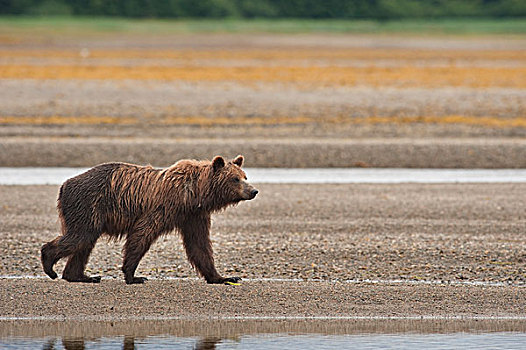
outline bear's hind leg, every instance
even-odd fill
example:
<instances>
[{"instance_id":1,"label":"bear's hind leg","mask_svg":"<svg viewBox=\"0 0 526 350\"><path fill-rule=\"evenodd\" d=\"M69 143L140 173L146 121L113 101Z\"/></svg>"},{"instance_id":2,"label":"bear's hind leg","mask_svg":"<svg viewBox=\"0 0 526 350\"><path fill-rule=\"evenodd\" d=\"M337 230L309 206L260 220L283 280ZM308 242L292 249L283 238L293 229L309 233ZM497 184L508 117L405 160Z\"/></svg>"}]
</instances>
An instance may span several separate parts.
<instances>
[{"instance_id":1,"label":"bear's hind leg","mask_svg":"<svg viewBox=\"0 0 526 350\"><path fill-rule=\"evenodd\" d=\"M53 279L57 278L57 274L53 269L53 267L61 258L69 256L75 252L76 248L76 244L71 239L71 237L67 235L60 236L49 242L43 245L41 251L41 260L43 267L44 271L49 277Z\"/></svg>"},{"instance_id":2,"label":"bear's hind leg","mask_svg":"<svg viewBox=\"0 0 526 350\"><path fill-rule=\"evenodd\" d=\"M53 269L53 267L60 258L58 251L58 242L61 237L59 236L53 240L43 245L41 249L41 260L44 271L51 279L55 279L58 277L56 273Z\"/></svg>"},{"instance_id":3,"label":"bear's hind leg","mask_svg":"<svg viewBox=\"0 0 526 350\"><path fill-rule=\"evenodd\" d=\"M84 272L90 254L93 248L94 248L95 242L92 242L83 244L70 256L63 272L62 278L69 282L99 283L102 278L99 276L87 276Z\"/></svg>"}]
</instances>

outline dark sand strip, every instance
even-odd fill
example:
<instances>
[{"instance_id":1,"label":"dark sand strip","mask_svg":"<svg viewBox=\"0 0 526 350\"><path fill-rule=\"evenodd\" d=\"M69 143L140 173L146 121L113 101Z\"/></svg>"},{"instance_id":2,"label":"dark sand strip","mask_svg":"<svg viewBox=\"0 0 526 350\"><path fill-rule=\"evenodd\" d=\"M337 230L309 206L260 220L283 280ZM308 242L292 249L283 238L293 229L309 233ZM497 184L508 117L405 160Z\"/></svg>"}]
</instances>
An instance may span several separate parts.
<instances>
[{"instance_id":1,"label":"dark sand strip","mask_svg":"<svg viewBox=\"0 0 526 350\"><path fill-rule=\"evenodd\" d=\"M458 168L526 168L526 141L521 139L282 139L237 138L229 139L161 139L95 138L50 138L4 137L0 142L0 166L9 167L38 166L64 166L71 167L92 166L97 164L116 160L142 164L153 164L157 166L167 166L182 158L208 159L219 153L230 158L243 153L248 167L355 167Z\"/></svg>"}]
</instances>

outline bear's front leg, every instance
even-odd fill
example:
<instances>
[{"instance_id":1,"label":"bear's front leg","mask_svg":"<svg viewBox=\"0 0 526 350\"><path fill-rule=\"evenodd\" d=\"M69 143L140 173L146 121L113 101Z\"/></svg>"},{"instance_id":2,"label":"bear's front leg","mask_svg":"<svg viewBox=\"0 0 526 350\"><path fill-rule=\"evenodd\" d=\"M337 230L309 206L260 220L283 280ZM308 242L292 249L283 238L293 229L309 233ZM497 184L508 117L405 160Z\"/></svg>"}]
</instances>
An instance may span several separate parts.
<instances>
[{"instance_id":1,"label":"bear's front leg","mask_svg":"<svg viewBox=\"0 0 526 350\"><path fill-rule=\"evenodd\" d=\"M187 218L180 228L186 253L189 261L201 276L202 275L209 284L235 284L242 279L238 277L224 278L216 271L213 256L212 246L209 235L210 227L210 215L206 213L202 213Z\"/></svg>"},{"instance_id":2,"label":"bear's front leg","mask_svg":"<svg viewBox=\"0 0 526 350\"><path fill-rule=\"evenodd\" d=\"M136 226L137 228L127 235L126 242L123 249L124 255L122 270L125 276L125 280L126 284L141 284L148 280L146 277L135 277L134 275L138 265L143 256L144 256L158 236L155 225L149 222L139 221Z\"/></svg>"}]
</instances>

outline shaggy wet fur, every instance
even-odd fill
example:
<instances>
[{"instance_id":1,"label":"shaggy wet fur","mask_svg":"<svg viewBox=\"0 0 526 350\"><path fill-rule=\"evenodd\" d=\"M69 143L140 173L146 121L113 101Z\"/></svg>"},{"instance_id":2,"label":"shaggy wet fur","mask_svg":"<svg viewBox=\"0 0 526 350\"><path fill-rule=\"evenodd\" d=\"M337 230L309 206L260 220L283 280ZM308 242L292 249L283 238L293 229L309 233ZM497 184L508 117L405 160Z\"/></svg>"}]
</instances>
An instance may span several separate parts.
<instances>
[{"instance_id":1,"label":"shaggy wet fur","mask_svg":"<svg viewBox=\"0 0 526 350\"><path fill-rule=\"evenodd\" d=\"M212 213L244 200L254 199L258 191L246 181L246 176L241 168L243 157L239 156L228 163L220 156L211 161L182 160L168 168L162 169L123 163L110 163L99 165L67 181L61 186L58 199L58 210L62 228L62 235L43 245L41 252L41 259L45 273L53 279L58 276L52 268L59 259L69 257L63 273L63 278L72 282L100 282L100 277L88 277L84 272L90 254L100 236L104 234L116 239L125 238L123 267L126 283L142 283L147 279L133 276L141 259L159 236L177 230L181 234L189 262L208 283L238 282L239 278L224 278L215 269L212 249L209 233Z\"/></svg>"}]
</instances>

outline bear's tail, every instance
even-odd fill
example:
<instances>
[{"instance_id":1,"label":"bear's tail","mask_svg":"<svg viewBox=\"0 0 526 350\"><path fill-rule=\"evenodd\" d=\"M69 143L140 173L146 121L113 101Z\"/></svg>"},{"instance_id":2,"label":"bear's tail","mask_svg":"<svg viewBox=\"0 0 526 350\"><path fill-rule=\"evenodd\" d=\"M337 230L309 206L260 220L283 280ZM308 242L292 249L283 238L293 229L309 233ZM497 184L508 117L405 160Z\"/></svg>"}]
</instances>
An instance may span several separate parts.
<instances>
[{"instance_id":1,"label":"bear's tail","mask_svg":"<svg viewBox=\"0 0 526 350\"><path fill-rule=\"evenodd\" d=\"M57 202L57 209L59 216L61 227L61 234L63 235L66 233L65 228L66 230L65 224L65 220L64 216L62 203L63 197L63 191L65 184L63 184L60 188L58 197Z\"/></svg>"}]
</instances>

